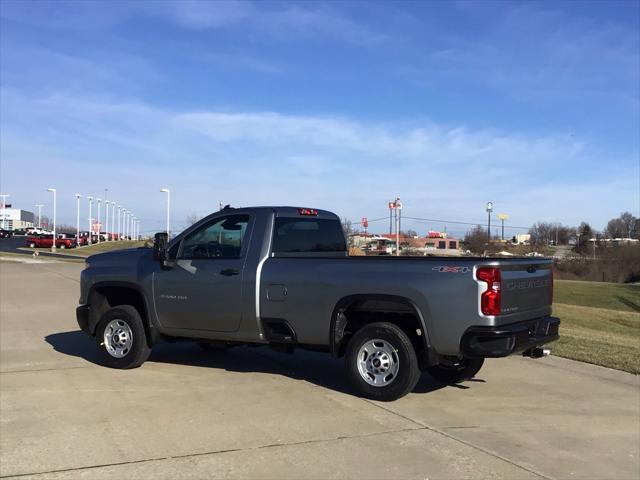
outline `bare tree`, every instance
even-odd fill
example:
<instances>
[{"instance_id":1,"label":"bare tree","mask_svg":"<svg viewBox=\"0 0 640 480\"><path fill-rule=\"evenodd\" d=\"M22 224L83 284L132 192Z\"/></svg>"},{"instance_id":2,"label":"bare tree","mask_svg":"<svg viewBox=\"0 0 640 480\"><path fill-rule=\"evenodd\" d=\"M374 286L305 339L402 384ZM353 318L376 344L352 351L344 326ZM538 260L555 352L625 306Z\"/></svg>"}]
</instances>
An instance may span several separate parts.
<instances>
[{"instance_id":1,"label":"bare tree","mask_svg":"<svg viewBox=\"0 0 640 480\"><path fill-rule=\"evenodd\" d=\"M354 231L352 221L346 218L342 218L341 221L344 232L347 236L355 232Z\"/></svg>"},{"instance_id":2,"label":"bare tree","mask_svg":"<svg viewBox=\"0 0 640 480\"><path fill-rule=\"evenodd\" d=\"M629 212L624 212L617 218L611 219L607 224L603 234L610 238L624 238L629 237L634 238L638 238L638 230L636 227L638 219Z\"/></svg>"},{"instance_id":3,"label":"bare tree","mask_svg":"<svg viewBox=\"0 0 640 480\"><path fill-rule=\"evenodd\" d=\"M186 222L188 226L192 225L196 223L200 220L200 216L197 214L193 212L189 214L188 214L186 218Z\"/></svg>"},{"instance_id":4,"label":"bare tree","mask_svg":"<svg viewBox=\"0 0 640 480\"><path fill-rule=\"evenodd\" d=\"M467 232L464 238L463 243L467 249L474 253L479 254L483 253L485 251L487 244L487 235L486 231L482 226L478 225L471 230Z\"/></svg>"},{"instance_id":5,"label":"bare tree","mask_svg":"<svg viewBox=\"0 0 640 480\"><path fill-rule=\"evenodd\" d=\"M535 246L548 245L551 241L552 238L555 239L555 227L553 224L546 222L538 222L532 226L529 230L530 238L530 244Z\"/></svg>"}]
</instances>

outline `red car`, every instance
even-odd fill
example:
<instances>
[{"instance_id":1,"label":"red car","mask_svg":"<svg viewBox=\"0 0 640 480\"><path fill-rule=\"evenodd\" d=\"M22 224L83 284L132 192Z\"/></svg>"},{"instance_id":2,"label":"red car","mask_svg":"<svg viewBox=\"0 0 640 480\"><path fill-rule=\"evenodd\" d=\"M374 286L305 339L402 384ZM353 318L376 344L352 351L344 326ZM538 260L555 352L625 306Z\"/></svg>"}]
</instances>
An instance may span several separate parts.
<instances>
[{"instance_id":1,"label":"red car","mask_svg":"<svg viewBox=\"0 0 640 480\"><path fill-rule=\"evenodd\" d=\"M51 248L53 244L53 235L40 235L38 236L31 236L27 237L26 242L27 246L34 248ZM55 243L57 248L65 249L68 248L75 248L77 245L75 238L57 238Z\"/></svg>"}]
</instances>

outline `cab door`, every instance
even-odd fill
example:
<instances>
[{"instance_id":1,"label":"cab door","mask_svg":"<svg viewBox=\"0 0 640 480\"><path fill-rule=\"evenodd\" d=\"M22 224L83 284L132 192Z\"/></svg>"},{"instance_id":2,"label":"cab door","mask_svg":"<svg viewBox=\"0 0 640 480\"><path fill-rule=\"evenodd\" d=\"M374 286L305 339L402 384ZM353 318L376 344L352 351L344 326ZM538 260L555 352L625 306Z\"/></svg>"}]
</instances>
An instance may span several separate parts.
<instances>
[{"instance_id":1,"label":"cab door","mask_svg":"<svg viewBox=\"0 0 640 480\"><path fill-rule=\"evenodd\" d=\"M231 332L238 330L242 317L242 288L248 237L245 242L245 235L251 220L251 214L231 214L217 217L204 224L183 239L171 268L158 270L154 275L154 299L159 322L165 328L184 330Z\"/></svg>"}]
</instances>

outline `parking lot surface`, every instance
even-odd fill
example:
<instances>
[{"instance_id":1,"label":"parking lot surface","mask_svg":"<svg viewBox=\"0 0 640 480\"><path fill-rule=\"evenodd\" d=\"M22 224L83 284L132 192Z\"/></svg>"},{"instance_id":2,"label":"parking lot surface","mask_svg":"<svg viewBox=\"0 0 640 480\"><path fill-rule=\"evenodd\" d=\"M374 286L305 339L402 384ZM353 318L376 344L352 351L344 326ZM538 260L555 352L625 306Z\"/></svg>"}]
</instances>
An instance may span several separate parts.
<instances>
[{"instance_id":1,"label":"parking lot surface","mask_svg":"<svg viewBox=\"0 0 640 480\"><path fill-rule=\"evenodd\" d=\"M396 478L585 478L640 478L640 382L638 376L553 357L537 360L516 357L488 361L476 380L457 386L442 386L424 375L413 393L393 403L378 403L355 397L345 379L341 362L327 355L300 351L293 355L277 353L265 348L236 348L223 352L205 352L189 342L157 345L149 361L137 370L119 371L97 366L96 349L89 338L79 332L75 319L81 264L56 262L28 263L0 261L0 476L28 478Z\"/></svg>"}]
</instances>

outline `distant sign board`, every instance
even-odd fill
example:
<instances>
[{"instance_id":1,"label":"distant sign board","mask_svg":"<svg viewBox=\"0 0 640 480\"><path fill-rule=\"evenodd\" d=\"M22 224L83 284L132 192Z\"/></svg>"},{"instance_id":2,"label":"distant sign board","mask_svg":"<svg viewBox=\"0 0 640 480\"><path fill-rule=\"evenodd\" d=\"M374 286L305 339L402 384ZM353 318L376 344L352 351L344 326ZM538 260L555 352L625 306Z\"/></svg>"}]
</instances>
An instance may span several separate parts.
<instances>
[{"instance_id":1,"label":"distant sign board","mask_svg":"<svg viewBox=\"0 0 640 480\"><path fill-rule=\"evenodd\" d=\"M364 229L368 228L368 218L366 217L362 217L361 222L362 225Z\"/></svg>"}]
</instances>

